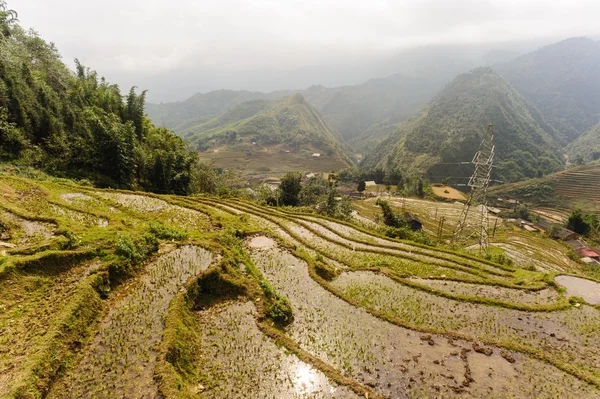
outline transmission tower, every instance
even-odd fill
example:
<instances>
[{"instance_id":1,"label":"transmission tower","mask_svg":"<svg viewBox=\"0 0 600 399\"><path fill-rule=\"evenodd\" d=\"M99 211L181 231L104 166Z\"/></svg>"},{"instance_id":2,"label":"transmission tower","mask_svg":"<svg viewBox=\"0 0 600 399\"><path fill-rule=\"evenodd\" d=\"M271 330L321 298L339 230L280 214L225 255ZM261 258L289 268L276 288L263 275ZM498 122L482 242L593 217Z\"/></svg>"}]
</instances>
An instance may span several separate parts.
<instances>
[{"instance_id":1,"label":"transmission tower","mask_svg":"<svg viewBox=\"0 0 600 399\"><path fill-rule=\"evenodd\" d=\"M454 242L464 238L478 237L480 253L487 253L489 244L489 219L487 205L487 189L490 183L495 151L493 125L490 124L487 129L478 151L471 162L476 167L467 185L471 188L468 199L464 206L454 233ZM476 213L477 218L469 219L469 215ZM476 211L471 210L475 206L479 206Z\"/></svg>"}]
</instances>

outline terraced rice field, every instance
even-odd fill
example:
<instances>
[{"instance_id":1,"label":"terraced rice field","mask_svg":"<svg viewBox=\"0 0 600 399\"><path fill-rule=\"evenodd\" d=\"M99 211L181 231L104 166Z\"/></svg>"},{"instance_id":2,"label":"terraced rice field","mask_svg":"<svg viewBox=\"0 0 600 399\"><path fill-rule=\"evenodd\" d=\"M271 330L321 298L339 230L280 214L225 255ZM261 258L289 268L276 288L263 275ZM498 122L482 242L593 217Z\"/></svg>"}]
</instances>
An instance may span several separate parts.
<instances>
[{"instance_id":1,"label":"terraced rice field","mask_svg":"<svg viewBox=\"0 0 600 399\"><path fill-rule=\"evenodd\" d=\"M442 217L445 219L442 228L444 237L451 237L455 229L463 208L463 203L457 201L453 203L449 202L437 202L415 198L393 197L385 198L396 212L406 211L417 216L423 223L424 230L432 234L436 234ZM360 216L365 217L371 220L375 220L380 216L381 212L380 208L376 205L377 198L369 198L364 200L355 202L354 205ZM489 218L491 228L496 224L501 225L503 220L490 214ZM478 222L477 210L476 208L467 222L474 225Z\"/></svg>"},{"instance_id":2,"label":"terraced rice field","mask_svg":"<svg viewBox=\"0 0 600 399\"><path fill-rule=\"evenodd\" d=\"M590 211L600 211L600 162L594 162L585 165L573 167L538 179L495 187L492 191L492 195L497 196L523 199L528 203L539 205L548 205L552 208L559 206L573 209L577 207ZM537 188L547 186L550 190L541 195Z\"/></svg>"},{"instance_id":3,"label":"terraced rice field","mask_svg":"<svg viewBox=\"0 0 600 399\"><path fill-rule=\"evenodd\" d=\"M501 265L443 247L430 247L406 241L392 240L353 224L232 199L165 196L95 189L59 183L0 176L0 222L4 255L0 262L0 398L82 398L93 397L162 398L398 398L431 397L498 398L600 398L600 311L595 302L597 286L576 265L562 260L560 246L503 227L497 243L522 256L545 244L554 254L536 268ZM433 209L420 209L427 216Z\"/></svg>"}]
</instances>

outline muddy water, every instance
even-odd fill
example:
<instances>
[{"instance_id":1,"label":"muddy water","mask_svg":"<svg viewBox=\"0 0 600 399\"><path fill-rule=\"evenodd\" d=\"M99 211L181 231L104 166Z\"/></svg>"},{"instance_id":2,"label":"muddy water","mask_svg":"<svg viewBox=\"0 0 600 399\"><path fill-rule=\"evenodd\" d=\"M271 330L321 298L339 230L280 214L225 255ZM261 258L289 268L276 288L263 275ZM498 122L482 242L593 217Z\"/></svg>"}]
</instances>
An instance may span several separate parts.
<instances>
[{"instance_id":1,"label":"muddy water","mask_svg":"<svg viewBox=\"0 0 600 399\"><path fill-rule=\"evenodd\" d=\"M370 315L363 310L355 308L326 291L309 277L305 263L282 251L275 249L269 253L257 251L254 256L257 266L276 288L290 299L294 312L295 320L288 328L287 333L305 349L342 371L346 375L372 387L382 394L397 398L421 396L430 397L453 397L457 391L473 389L463 385L469 357L461 358L461 350L470 350L470 343L454 341L438 336L429 337L382 321ZM499 395L510 391L510 383L497 387Z\"/></svg>"},{"instance_id":2,"label":"muddy water","mask_svg":"<svg viewBox=\"0 0 600 399\"><path fill-rule=\"evenodd\" d=\"M122 206L142 214L151 213L167 222L183 228L192 229L196 229L205 227L209 225L209 220L208 216L201 212L175 205L170 204L163 200L147 196L130 194L112 193L97 192L96 195L115 202Z\"/></svg>"},{"instance_id":3,"label":"muddy water","mask_svg":"<svg viewBox=\"0 0 600 399\"><path fill-rule=\"evenodd\" d=\"M275 247L275 241L272 239L268 237L264 236L257 236L249 240L248 245L250 248L255 249L267 249Z\"/></svg>"},{"instance_id":4,"label":"muddy water","mask_svg":"<svg viewBox=\"0 0 600 399\"><path fill-rule=\"evenodd\" d=\"M197 391L202 392L204 397L219 398L357 398L355 394L346 387L332 385L323 373L298 359L295 355L285 352L259 330L255 322L256 310L252 302L222 304L197 313L201 337L201 350L203 361L198 365L201 369L200 378L197 382Z\"/></svg>"},{"instance_id":5,"label":"muddy water","mask_svg":"<svg viewBox=\"0 0 600 399\"><path fill-rule=\"evenodd\" d=\"M54 386L49 396L51 398L81 398L85 397L110 398L117 392L128 398L157 398L157 389L153 376L157 353L156 347L160 341L164 327L164 320L171 300L188 278L198 274L207 268L214 261L211 253L203 249L191 246L186 246L164 255L148 266L142 276L129 284L101 324L100 329L90 346L84 349L84 354L80 362L65 379Z\"/></svg>"},{"instance_id":6,"label":"muddy water","mask_svg":"<svg viewBox=\"0 0 600 399\"><path fill-rule=\"evenodd\" d=\"M369 308L379 310L421 327L450 330L467 334L474 337L502 340L508 342L516 342L534 348L542 348L557 358L583 368L600 369L600 337L597 333L600 328L600 313L591 307L573 308L569 310L556 312L535 312L531 313L498 307L473 304L446 299L401 285L384 276L368 272L342 273L332 284L350 298ZM548 365L532 360L533 368L528 378L536 378L536 368L554 377L546 383L550 387L560 388L559 380L573 378Z\"/></svg>"},{"instance_id":7,"label":"muddy water","mask_svg":"<svg viewBox=\"0 0 600 399\"><path fill-rule=\"evenodd\" d=\"M570 276L557 276L555 279L557 283L566 288L567 292L569 296L577 296L582 298L587 302L594 305L600 304L600 284L586 279Z\"/></svg>"},{"instance_id":8,"label":"muddy water","mask_svg":"<svg viewBox=\"0 0 600 399\"><path fill-rule=\"evenodd\" d=\"M326 291L309 277L306 264L283 251L276 249L269 252L260 251L253 254L256 264L277 290L289 298L293 307L295 319L286 332L305 349L337 368L347 375L373 387L379 392L394 398L413 397L454 397L464 389L466 396L477 397L532 397L538 394L537 388L522 379L532 373L524 368L530 361L518 354L512 354L518 361L512 365L500 356L487 358L485 369L487 378L464 385L466 369L480 370L470 342L452 341L440 336L431 337L387 323L370 315L363 310L355 308ZM569 392L585 397L594 397L598 392L590 393L590 389L573 377L567 376ZM533 361L535 372L551 374L557 371L544 363ZM550 381L548 391L541 393L551 397L551 389L565 389L554 381ZM461 356L463 349L468 352Z\"/></svg>"},{"instance_id":9,"label":"muddy water","mask_svg":"<svg viewBox=\"0 0 600 399\"><path fill-rule=\"evenodd\" d=\"M538 291L531 291L508 288L496 286L485 285L448 281L421 279L414 279L411 281L453 294L473 296L484 298L491 298L508 301L519 304L547 304L555 302L560 299L558 293L554 290L549 288Z\"/></svg>"}]
</instances>

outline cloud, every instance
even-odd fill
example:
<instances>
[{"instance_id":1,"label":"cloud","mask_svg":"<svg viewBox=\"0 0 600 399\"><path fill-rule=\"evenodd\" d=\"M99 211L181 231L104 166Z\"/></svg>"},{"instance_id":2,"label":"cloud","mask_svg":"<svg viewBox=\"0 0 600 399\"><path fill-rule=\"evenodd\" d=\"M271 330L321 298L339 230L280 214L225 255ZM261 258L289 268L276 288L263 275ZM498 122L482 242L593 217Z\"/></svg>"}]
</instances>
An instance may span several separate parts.
<instances>
[{"instance_id":1,"label":"cloud","mask_svg":"<svg viewBox=\"0 0 600 399\"><path fill-rule=\"evenodd\" d=\"M241 72L262 69L285 69L365 62L411 46L441 43L482 43L546 37L597 35L600 29L596 16L600 14L600 2L593 0L304 0L171 0L167 2L154 0L55 0L50 3L46 0L8 0L9 7L16 8L23 26L36 28L46 40L55 42L68 63L75 57L110 78L126 80L132 76L147 77L184 70Z\"/></svg>"}]
</instances>

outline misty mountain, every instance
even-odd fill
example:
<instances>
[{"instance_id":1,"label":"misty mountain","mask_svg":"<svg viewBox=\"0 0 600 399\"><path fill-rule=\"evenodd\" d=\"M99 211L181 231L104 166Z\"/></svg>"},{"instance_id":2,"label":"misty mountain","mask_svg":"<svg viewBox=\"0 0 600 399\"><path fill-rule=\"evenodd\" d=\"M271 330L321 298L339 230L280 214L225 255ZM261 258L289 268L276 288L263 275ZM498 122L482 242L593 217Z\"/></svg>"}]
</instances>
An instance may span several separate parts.
<instances>
[{"instance_id":1,"label":"misty mountain","mask_svg":"<svg viewBox=\"0 0 600 399\"><path fill-rule=\"evenodd\" d=\"M579 136L576 140L569 144L566 150L567 153L571 162L584 161L584 162L593 161L600 159L600 122Z\"/></svg>"},{"instance_id":2,"label":"misty mountain","mask_svg":"<svg viewBox=\"0 0 600 399\"><path fill-rule=\"evenodd\" d=\"M177 132L181 132L204 121L207 116L216 116L243 102L258 99L277 99L297 93L302 94L323 116L333 128L339 132L345 140L350 140L360 135L372 125L384 120L394 123L405 119L429 100L442 88L441 84L424 78L416 78L397 74L381 79L373 79L359 85L328 88L321 86L312 86L302 91L284 90L268 93L242 91L222 90L201 94L197 94L182 102L158 104L149 104L147 108L148 116L156 123L172 129Z\"/></svg>"},{"instance_id":3,"label":"misty mountain","mask_svg":"<svg viewBox=\"0 0 600 399\"><path fill-rule=\"evenodd\" d=\"M230 108L240 103L253 100L266 98L265 93L247 91L243 90L238 91L230 90L220 90L207 93L199 93L181 102L177 102L156 104L149 103L146 107L146 111L149 117L157 124L177 131L181 129L180 125L190 120L194 119L210 117L224 113Z\"/></svg>"},{"instance_id":4,"label":"misty mountain","mask_svg":"<svg viewBox=\"0 0 600 399\"><path fill-rule=\"evenodd\" d=\"M195 126L191 126L179 133L187 140L197 147L199 151L217 150L222 151L242 151L269 148L277 149L295 154L303 153L307 155L318 152L324 156L338 156L342 159L347 160L346 149L338 132L331 128L315 108L310 105L300 93L277 100L257 100L245 102L232 107L224 113Z\"/></svg>"},{"instance_id":5,"label":"misty mountain","mask_svg":"<svg viewBox=\"0 0 600 399\"><path fill-rule=\"evenodd\" d=\"M585 38L572 38L544 47L506 63L495 65L494 69L511 83L514 88L529 102L538 109L548 123L555 127L560 135L560 141L564 144L573 140L600 121L600 42Z\"/></svg>"},{"instance_id":6,"label":"misty mountain","mask_svg":"<svg viewBox=\"0 0 600 399\"><path fill-rule=\"evenodd\" d=\"M368 154L360 165L366 168L399 168L409 174L429 174L433 181L449 176L468 176L471 171L466 171L457 166L447 164L471 160L481 141L483 132L489 123L494 124L497 164L496 177L508 181L514 181L527 177L534 177L552 172L562 167L561 157L552 137L544 131L532 116L525 101L520 94L490 68L478 68L468 73L459 75L434 99L410 119L399 124L399 128Z\"/></svg>"}]
</instances>

